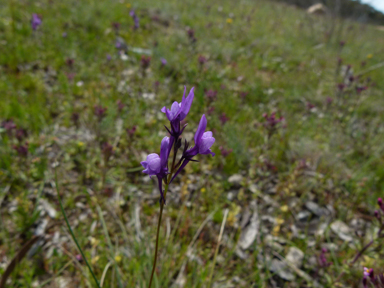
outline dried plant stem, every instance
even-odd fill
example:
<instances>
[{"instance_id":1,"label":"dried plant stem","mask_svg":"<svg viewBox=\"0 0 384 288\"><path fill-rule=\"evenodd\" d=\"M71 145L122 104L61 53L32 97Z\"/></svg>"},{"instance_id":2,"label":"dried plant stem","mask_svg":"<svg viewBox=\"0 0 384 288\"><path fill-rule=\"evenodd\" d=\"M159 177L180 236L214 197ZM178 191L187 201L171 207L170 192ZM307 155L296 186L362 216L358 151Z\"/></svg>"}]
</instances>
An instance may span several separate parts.
<instances>
[{"instance_id":1,"label":"dried plant stem","mask_svg":"<svg viewBox=\"0 0 384 288\"><path fill-rule=\"evenodd\" d=\"M208 286L206 287L210 288L211 286L214 270L219 249L225 226L228 213L228 209L226 209L224 213L224 215L220 231L216 248L213 260L211 271L209 278Z\"/></svg>"},{"instance_id":2,"label":"dried plant stem","mask_svg":"<svg viewBox=\"0 0 384 288\"><path fill-rule=\"evenodd\" d=\"M162 201L161 200L160 207L160 212L158 222L156 240L155 250L154 261L150 279L149 286L148 287L150 288L152 284L154 273L156 266L158 251L158 246L160 229L162 216L164 206L164 202ZM165 187L164 196L165 199L166 195L166 194L168 190L168 183Z\"/></svg>"},{"instance_id":3,"label":"dried plant stem","mask_svg":"<svg viewBox=\"0 0 384 288\"><path fill-rule=\"evenodd\" d=\"M99 283L94 273L85 256L73 232L70 225L68 220L64 209L62 203L59 191L58 181L57 178L57 173L55 169L55 184L58 198L61 210L62 213L68 228L72 237L86 264L89 270L93 277L94 281L95 281L98 288L101 288Z\"/></svg>"}]
</instances>

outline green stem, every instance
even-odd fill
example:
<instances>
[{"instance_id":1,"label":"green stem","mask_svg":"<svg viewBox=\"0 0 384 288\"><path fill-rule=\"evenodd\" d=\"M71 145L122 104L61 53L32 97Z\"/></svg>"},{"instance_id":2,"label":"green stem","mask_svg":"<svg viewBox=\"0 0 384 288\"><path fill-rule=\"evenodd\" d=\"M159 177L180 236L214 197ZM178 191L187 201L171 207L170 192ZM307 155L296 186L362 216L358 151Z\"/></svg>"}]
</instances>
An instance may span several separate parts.
<instances>
[{"instance_id":1,"label":"green stem","mask_svg":"<svg viewBox=\"0 0 384 288\"><path fill-rule=\"evenodd\" d=\"M151 288L152 283L157 260L158 250L159 235L161 223L162 215L164 206L164 202L162 201L161 200L160 209L160 213L158 221L157 232L156 240L155 253L153 266L151 274L150 282L148 287ZM168 183L165 187L164 196L165 199L166 195L166 194L168 190Z\"/></svg>"},{"instance_id":2,"label":"green stem","mask_svg":"<svg viewBox=\"0 0 384 288\"><path fill-rule=\"evenodd\" d=\"M61 211L63 215L68 228L73 239L77 246L77 247L81 254L87 266L95 281L98 288L101 288L97 279L94 273L85 256L72 230L65 212L63 207L59 191L58 181L57 178L57 173L55 169L55 181L58 198L60 205Z\"/></svg>"}]
</instances>

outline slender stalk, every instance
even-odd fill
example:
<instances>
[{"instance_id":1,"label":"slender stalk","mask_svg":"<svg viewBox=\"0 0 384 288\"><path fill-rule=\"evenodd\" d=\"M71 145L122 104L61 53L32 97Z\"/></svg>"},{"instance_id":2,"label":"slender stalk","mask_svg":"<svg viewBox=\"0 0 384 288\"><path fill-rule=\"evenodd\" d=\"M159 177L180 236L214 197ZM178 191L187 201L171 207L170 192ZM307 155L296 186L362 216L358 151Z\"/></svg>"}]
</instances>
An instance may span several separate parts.
<instances>
[{"instance_id":1,"label":"slender stalk","mask_svg":"<svg viewBox=\"0 0 384 288\"><path fill-rule=\"evenodd\" d=\"M60 195L59 190L58 182L57 177L57 172L55 168L55 181L57 194L60 205L61 211L62 213L68 228L73 239L77 246L77 247L81 254L89 270L93 277L94 281L95 281L98 288L101 288L97 279L94 273L85 256L73 232L70 225L64 209L63 206Z\"/></svg>"},{"instance_id":2,"label":"slender stalk","mask_svg":"<svg viewBox=\"0 0 384 288\"><path fill-rule=\"evenodd\" d=\"M150 288L152 284L154 273L156 266L158 251L159 236L161 223L162 215L164 206L164 202L162 201L160 205L160 213L158 221L157 231L156 242L155 250L154 261L150 279L149 285L148 287ZM164 199L165 198L168 188L168 183L165 187L164 195Z\"/></svg>"},{"instance_id":3,"label":"slender stalk","mask_svg":"<svg viewBox=\"0 0 384 288\"><path fill-rule=\"evenodd\" d=\"M179 139L175 139L173 149L174 150L172 163L171 170L171 171L166 182L164 192L164 201L160 201L160 213L158 221L155 250L154 261L153 265L149 284L148 288L151 288L152 283L155 269L156 267L158 251L158 246L160 229L163 210L165 203L166 196L168 189L170 181L175 170L175 166L176 158L178 150L177 145L177 140ZM158 179L158 181L163 181L160 179Z\"/></svg>"},{"instance_id":4,"label":"slender stalk","mask_svg":"<svg viewBox=\"0 0 384 288\"><path fill-rule=\"evenodd\" d=\"M217 247L216 247L214 256L211 270L209 278L208 286L206 287L210 288L211 286L214 270L219 249L225 226L228 213L228 209L226 209L224 213L223 221L221 227L218 239Z\"/></svg>"}]
</instances>

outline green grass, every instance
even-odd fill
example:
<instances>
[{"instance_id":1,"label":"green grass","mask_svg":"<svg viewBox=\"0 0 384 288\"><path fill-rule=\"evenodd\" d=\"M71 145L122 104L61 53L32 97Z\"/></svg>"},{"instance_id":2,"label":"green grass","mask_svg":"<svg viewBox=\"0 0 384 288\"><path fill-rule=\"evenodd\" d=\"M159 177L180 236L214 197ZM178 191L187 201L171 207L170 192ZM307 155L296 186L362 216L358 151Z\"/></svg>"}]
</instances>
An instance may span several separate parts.
<instances>
[{"instance_id":1,"label":"green grass","mask_svg":"<svg viewBox=\"0 0 384 288\"><path fill-rule=\"evenodd\" d=\"M206 287L225 207L230 209L213 278L218 287L270 287L273 280L281 287L311 287L300 275L292 282L283 282L266 267L274 253L262 234L246 253L249 257L243 261L235 254L235 247L241 233L241 217L252 201L257 201L260 214L285 220L281 225L261 223L269 233L288 240L280 253L283 257L292 245L305 251L305 261L318 256L325 243L335 243L338 249L328 255L334 265L320 270L306 263L301 269L325 287L332 287L332 283L342 271L347 271L341 280L343 287L350 287L362 279L362 264L379 269L384 265L381 247L370 249L354 267L344 268L357 252L328 230L320 237L304 229L301 238L292 233L295 216L309 200L335 208L332 218L319 220L327 224L338 219L348 224L354 219L364 219L367 240L376 223L373 216L377 198L383 195L384 181L383 142L383 67L362 74L360 82L370 77L373 83L360 97L353 90L338 96L337 85L343 80L337 72L337 58L343 58L343 66L350 64L356 75L384 61L384 32L363 24L307 15L303 10L270 1L139 1L135 3L119 1L7 1L0 6L0 121L11 119L20 127L28 131L29 154L27 158L19 157L13 147L18 141L0 129L0 199L1 203L0 262L8 263L44 219L48 220L45 245L19 264L10 278L9 287L35 287L52 278L50 285L60 277L69 277L80 287L92 287L92 277L84 264L72 260L78 253L61 217L54 187L54 163L59 163L57 169L64 206L75 234L99 281L107 264L111 263L105 275L104 287L118 287L118 274L126 287L146 287L152 266L159 202L155 184L136 168L148 153L158 152L167 122L161 108L181 99L184 85L195 88L195 99L188 117L187 132L194 133L202 113L207 114L209 130L213 131L216 142L213 148L216 158L199 156L200 163L192 163L171 187L164 212L159 259L153 287L170 287L179 275L188 287ZM262 114L274 112L286 118L268 142ZM116 49L112 21L121 23L119 34L128 45L127 60L122 60ZM55 220L43 213L36 218L30 216L38 209L40 198L49 202L58 212ZM115 152L106 170L100 144L107 141L115 145ZM137 48L150 50L152 59L144 78L140 66L141 51ZM107 115L99 124L93 112L95 104L107 107ZM44 23L33 32L29 24L33 13L41 14ZM242 187L235 187L226 179L237 172L243 175ZM134 31L129 11L135 7L141 27ZM193 238L200 226L212 212L214 217L202 229L194 243ZM204 92L211 89L218 91L216 101L208 100ZM196 43L191 43L186 33L188 26L195 31ZM271 189L276 192L269 195L276 205L268 206L264 197ZM75 128L71 117L74 112L79 113L79 129ZM221 155L220 146L233 151L226 158ZM209 60L201 67L197 59L201 54ZM134 136L128 137L125 130L137 126ZM118 99L126 105L120 115L117 108ZM236 191L235 198L228 201L228 191ZM224 125L220 120L223 112L229 119ZM75 59L73 67L66 65L67 58ZM169 64L161 68L160 58L165 58ZM273 171L266 168L266 161L277 168ZM67 79L67 73L75 73L73 81ZM188 245L193 245L192 254L187 255ZM253 184L257 184L257 193L251 193ZM316 109L309 110L306 103L312 103ZM327 96L333 99L332 104L326 105ZM52 242L55 232L60 242ZM290 210L279 209L287 204ZM97 208L103 211L103 221ZM341 49L339 41L347 44ZM0 266L1 275L6 266ZM103 184L103 171L107 171ZM306 168L299 167L306 161Z\"/></svg>"}]
</instances>

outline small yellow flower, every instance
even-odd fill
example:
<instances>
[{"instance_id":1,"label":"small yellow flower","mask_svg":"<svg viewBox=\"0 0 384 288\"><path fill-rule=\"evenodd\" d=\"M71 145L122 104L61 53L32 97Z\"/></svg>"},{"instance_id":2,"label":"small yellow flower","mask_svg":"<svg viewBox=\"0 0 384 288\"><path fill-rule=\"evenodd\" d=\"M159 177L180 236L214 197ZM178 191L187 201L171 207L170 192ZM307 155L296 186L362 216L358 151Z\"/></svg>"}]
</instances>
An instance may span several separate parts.
<instances>
[{"instance_id":1,"label":"small yellow flower","mask_svg":"<svg viewBox=\"0 0 384 288\"><path fill-rule=\"evenodd\" d=\"M121 255L117 255L115 256L115 260L117 263L121 262L122 258Z\"/></svg>"},{"instance_id":2,"label":"small yellow flower","mask_svg":"<svg viewBox=\"0 0 384 288\"><path fill-rule=\"evenodd\" d=\"M130 5L132 4L128 3L126 5L127 8L130 8L132 6Z\"/></svg>"},{"instance_id":3,"label":"small yellow flower","mask_svg":"<svg viewBox=\"0 0 384 288\"><path fill-rule=\"evenodd\" d=\"M227 18L226 21L229 25L230 24L233 22L233 19L231 18Z\"/></svg>"},{"instance_id":4,"label":"small yellow flower","mask_svg":"<svg viewBox=\"0 0 384 288\"><path fill-rule=\"evenodd\" d=\"M95 256L95 257L91 259L91 263L94 265L99 259L100 257L99 256Z\"/></svg>"},{"instance_id":5,"label":"small yellow flower","mask_svg":"<svg viewBox=\"0 0 384 288\"><path fill-rule=\"evenodd\" d=\"M373 56L373 54L368 54L367 57L369 59L371 59Z\"/></svg>"},{"instance_id":6,"label":"small yellow flower","mask_svg":"<svg viewBox=\"0 0 384 288\"><path fill-rule=\"evenodd\" d=\"M289 208L287 205L284 205L280 207L281 211L283 212L287 212Z\"/></svg>"},{"instance_id":7,"label":"small yellow flower","mask_svg":"<svg viewBox=\"0 0 384 288\"><path fill-rule=\"evenodd\" d=\"M200 193L205 193L206 192L206 188L204 187L203 188L202 187L200 191L202 192Z\"/></svg>"},{"instance_id":8,"label":"small yellow flower","mask_svg":"<svg viewBox=\"0 0 384 288\"><path fill-rule=\"evenodd\" d=\"M99 242L96 238L92 237L91 237L90 241L92 246L97 246Z\"/></svg>"},{"instance_id":9,"label":"small yellow flower","mask_svg":"<svg viewBox=\"0 0 384 288\"><path fill-rule=\"evenodd\" d=\"M284 223L285 222L284 219L280 218L277 218L276 221L277 224L280 225Z\"/></svg>"},{"instance_id":10,"label":"small yellow flower","mask_svg":"<svg viewBox=\"0 0 384 288\"><path fill-rule=\"evenodd\" d=\"M84 146L84 142L80 141L76 144L78 144L78 147L83 147Z\"/></svg>"}]
</instances>

